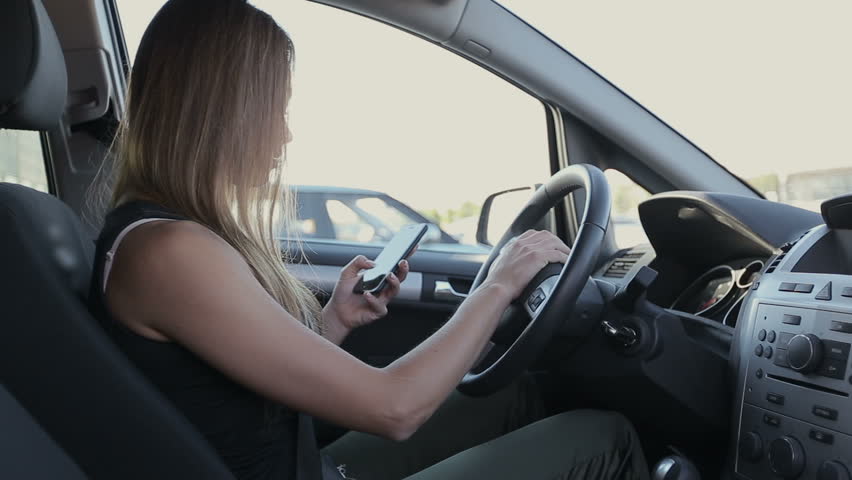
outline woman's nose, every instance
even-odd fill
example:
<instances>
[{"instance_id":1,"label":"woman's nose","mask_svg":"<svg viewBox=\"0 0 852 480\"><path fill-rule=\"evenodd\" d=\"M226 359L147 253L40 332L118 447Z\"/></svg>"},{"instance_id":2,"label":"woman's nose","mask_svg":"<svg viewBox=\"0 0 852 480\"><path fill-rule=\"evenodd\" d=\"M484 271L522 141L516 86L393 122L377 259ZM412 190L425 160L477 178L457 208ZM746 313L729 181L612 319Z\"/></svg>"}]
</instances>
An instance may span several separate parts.
<instances>
[{"instance_id":1,"label":"woman's nose","mask_svg":"<svg viewBox=\"0 0 852 480\"><path fill-rule=\"evenodd\" d=\"M293 139L293 134L289 126L285 126L285 135L284 140L285 144L289 144Z\"/></svg>"}]
</instances>

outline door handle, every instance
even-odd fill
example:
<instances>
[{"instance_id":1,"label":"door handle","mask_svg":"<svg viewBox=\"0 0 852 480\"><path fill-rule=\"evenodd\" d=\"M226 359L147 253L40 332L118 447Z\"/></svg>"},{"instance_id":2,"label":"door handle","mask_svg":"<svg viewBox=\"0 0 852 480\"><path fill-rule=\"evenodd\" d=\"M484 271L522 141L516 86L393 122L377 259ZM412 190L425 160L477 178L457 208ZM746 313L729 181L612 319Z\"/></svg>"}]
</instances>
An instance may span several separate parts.
<instances>
[{"instance_id":1,"label":"door handle","mask_svg":"<svg viewBox=\"0 0 852 480\"><path fill-rule=\"evenodd\" d=\"M434 288L434 298L438 300L448 300L452 301L466 298L468 294L463 293L456 291L450 283L450 282L442 280L436 280Z\"/></svg>"}]
</instances>

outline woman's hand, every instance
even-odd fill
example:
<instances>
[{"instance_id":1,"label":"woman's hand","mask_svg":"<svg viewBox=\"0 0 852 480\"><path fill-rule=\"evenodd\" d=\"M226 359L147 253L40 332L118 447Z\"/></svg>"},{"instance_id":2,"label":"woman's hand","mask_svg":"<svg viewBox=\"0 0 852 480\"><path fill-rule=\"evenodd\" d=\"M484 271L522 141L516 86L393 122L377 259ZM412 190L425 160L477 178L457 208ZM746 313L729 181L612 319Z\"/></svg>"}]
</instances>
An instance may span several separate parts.
<instances>
[{"instance_id":1,"label":"woman's hand","mask_svg":"<svg viewBox=\"0 0 852 480\"><path fill-rule=\"evenodd\" d=\"M549 231L542 231L528 230L505 245L492 265L483 285L491 284L500 286L506 290L512 299L516 298L538 272L542 270L548 263L566 263L571 249L560 239Z\"/></svg>"},{"instance_id":2,"label":"woman's hand","mask_svg":"<svg viewBox=\"0 0 852 480\"><path fill-rule=\"evenodd\" d=\"M402 260L399 264L397 275L392 273L387 277L384 287L378 295L367 292L360 294L352 292L359 279L361 271L373 267L375 263L360 254L343 268L330 300L323 311L323 321L325 328L325 337L334 342L339 344L351 330L371 323L387 314L387 305L393 297L399 293L401 283L406 278L409 268L407 260Z\"/></svg>"}]
</instances>

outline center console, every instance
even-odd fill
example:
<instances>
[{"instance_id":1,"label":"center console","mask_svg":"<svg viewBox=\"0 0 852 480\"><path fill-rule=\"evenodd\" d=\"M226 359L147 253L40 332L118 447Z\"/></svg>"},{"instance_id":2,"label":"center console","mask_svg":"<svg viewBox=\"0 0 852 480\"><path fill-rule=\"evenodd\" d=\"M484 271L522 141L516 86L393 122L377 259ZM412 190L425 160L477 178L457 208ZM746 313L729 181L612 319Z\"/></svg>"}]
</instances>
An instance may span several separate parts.
<instances>
[{"instance_id":1,"label":"center console","mask_svg":"<svg viewBox=\"0 0 852 480\"><path fill-rule=\"evenodd\" d=\"M736 478L753 480L778 479L852 480L852 366L849 361L852 344L852 230L840 230L821 226L813 229L794 242L785 246L767 267L747 298L740 317L736 343L736 389L733 466Z\"/></svg>"}]
</instances>

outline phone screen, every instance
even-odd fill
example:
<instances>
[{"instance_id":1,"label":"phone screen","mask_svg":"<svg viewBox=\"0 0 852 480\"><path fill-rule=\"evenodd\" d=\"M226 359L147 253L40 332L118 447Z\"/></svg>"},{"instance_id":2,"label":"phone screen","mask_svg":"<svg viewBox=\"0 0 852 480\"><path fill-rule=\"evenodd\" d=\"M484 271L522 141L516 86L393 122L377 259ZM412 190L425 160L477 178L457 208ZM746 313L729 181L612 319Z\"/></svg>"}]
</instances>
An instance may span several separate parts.
<instances>
[{"instance_id":1,"label":"phone screen","mask_svg":"<svg viewBox=\"0 0 852 480\"><path fill-rule=\"evenodd\" d=\"M376 265L372 268L363 272L362 279L356 287L357 292L369 291L374 292L379 290L383 287L386 276L391 272L395 272L400 261L406 257L416 246L428 229L427 224L415 224L403 227L390 241L375 260Z\"/></svg>"}]
</instances>

